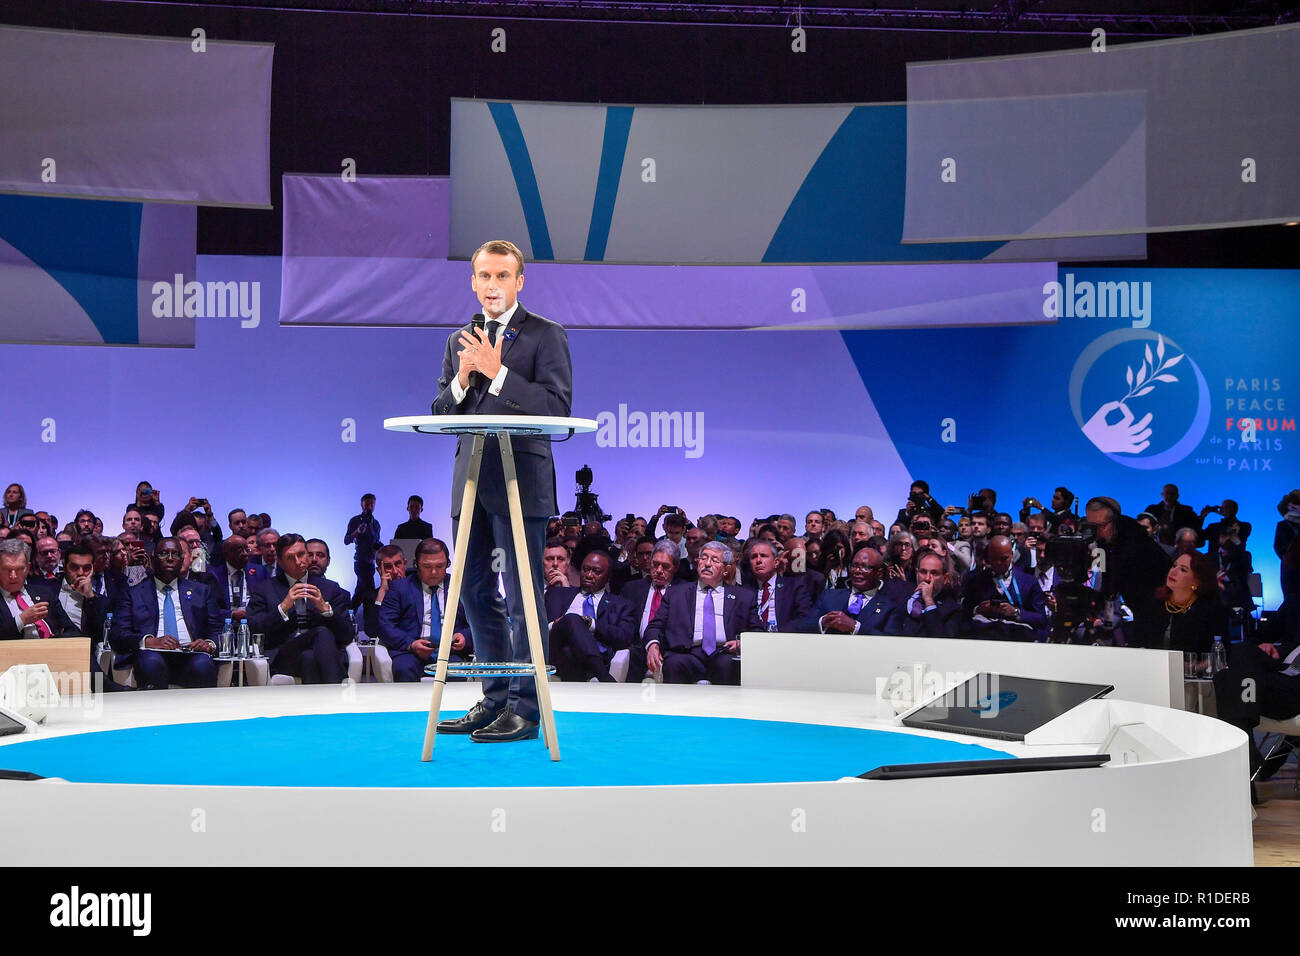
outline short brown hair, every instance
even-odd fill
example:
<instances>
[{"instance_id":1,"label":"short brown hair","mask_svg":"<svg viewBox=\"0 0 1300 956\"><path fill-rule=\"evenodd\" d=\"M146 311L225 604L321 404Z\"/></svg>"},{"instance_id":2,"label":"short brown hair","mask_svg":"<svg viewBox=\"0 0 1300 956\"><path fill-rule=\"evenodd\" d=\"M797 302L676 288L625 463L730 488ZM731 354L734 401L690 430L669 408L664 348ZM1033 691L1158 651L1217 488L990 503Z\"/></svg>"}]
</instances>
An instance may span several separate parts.
<instances>
[{"instance_id":1,"label":"short brown hair","mask_svg":"<svg viewBox=\"0 0 1300 956\"><path fill-rule=\"evenodd\" d=\"M491 240L482 244L471 257L471 268L473 273L473 265L479 254L483 253L514 256L518 264L517 275L523 276L524 270L524 257L522 251L513 243L507 240Z\"/></svg>"}]
</instances>

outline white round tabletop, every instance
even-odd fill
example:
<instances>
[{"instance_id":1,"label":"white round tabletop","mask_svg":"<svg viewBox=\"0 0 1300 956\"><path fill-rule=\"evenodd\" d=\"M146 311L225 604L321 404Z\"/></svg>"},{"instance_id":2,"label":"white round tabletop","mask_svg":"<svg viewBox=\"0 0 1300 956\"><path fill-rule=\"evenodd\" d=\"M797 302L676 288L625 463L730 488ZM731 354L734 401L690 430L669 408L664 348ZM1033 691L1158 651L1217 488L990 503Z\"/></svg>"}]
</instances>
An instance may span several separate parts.
<instances>
[{"instance_id":1,"label":"white round tabletop","mask_svg":"<svg viewBox=\"0 0 1300 956\"><path fill-rule=\"evenodd\" d=\"M490 434L504 431L514 436L529 436L592 432L598 428L594 419L570 417L515 415L421 415L386 418L383 425L386 430L414 432L424 434Z\"/></svg>"}]
</instances>

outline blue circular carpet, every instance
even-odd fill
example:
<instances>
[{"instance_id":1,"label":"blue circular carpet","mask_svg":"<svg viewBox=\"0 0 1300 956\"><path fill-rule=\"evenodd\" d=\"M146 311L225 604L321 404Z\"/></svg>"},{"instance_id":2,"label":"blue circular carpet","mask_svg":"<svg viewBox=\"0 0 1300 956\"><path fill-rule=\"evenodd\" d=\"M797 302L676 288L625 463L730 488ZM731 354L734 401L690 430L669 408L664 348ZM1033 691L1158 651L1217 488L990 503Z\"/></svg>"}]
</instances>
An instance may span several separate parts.
<instances>
[{"instance_id":1,"label":"blue circular carpet","mask_svg":"<svg viewBox=\"0 0 1300 956\"><path fill-rule=\"evenodd\" d=\"M978 745L885 731L761 720L605 713L557 712L562 761L553 764L539 740L490 745L472 743L466 736L438 735L432 763L419 760L427 716L423 711L274 717L145 727L17 742L0 748L0 767L78 782L152 784L306 787L562 787L799 782L833 780L890 764L1006 758L1009 754Z\"/></svg>"}]
</instances>

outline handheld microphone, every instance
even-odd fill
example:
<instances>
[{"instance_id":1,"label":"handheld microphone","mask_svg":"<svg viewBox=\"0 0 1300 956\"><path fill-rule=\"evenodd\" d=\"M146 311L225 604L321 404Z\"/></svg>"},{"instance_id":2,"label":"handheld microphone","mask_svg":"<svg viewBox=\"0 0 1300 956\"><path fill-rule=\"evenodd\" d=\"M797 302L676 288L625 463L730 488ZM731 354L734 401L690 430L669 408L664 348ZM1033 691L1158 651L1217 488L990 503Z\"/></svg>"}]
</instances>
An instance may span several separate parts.
<instances>
[{"instance_id":1,"label":"handheld microphone","mask_svg":"<svg viewBox=\"0 0 1300 956\"><path fill-rule=\"evenodd\" d=\"M483 313L475 313L471 319L471 325L472 329L471 334L479 330L484 330L486 325L486 320ZM481 383L484 379L482 373L473 370L469 377L470 387L473 387Z\"/></svg>"}]
</instances>

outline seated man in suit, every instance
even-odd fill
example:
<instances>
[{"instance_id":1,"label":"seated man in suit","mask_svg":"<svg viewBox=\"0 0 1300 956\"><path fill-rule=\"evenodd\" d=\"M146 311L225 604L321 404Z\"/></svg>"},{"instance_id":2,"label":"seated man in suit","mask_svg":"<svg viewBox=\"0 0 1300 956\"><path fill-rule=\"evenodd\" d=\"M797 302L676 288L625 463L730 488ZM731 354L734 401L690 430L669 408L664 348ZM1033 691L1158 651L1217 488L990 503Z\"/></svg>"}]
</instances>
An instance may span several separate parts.
<instances>
[{"instance_id":1,"label":"seated man in suit","mask_svg":"<svg viewBox=\"0 0 1300 956\"><path fill-rule=\"evenodd\" d=\"M585 681L614 682L608 667L616 651L630 647L637 631L631 603L607 590L613 562L607 551L596 549L586 554L581 565L581 584L579 588L558 587L548 589L545 595L545 612L550 625L550 648L548 657L556 666L558 676L565 681Z\"/></svg>"},{"instance_id":2,"label":"seated man in suit","mask_svg":"<svg viewBox=\"0 0 1300 956\"><path fill-rule=\"evenodd\" d=\"M986 566L968 574L962 588L964 626L976 637L1004 640L1029 641L1044 639L1050 629L1045 598L1035 575L1013 566L1013 546L1009 537L998 535L989 540L986 556Z\"/></svg>"},{"instance_id":3,"label":"seated man in suit","mask_svg":"<svg viewBox=\"0 0 1300 956\"><path fill-rule=\"evenodd\" d=\"M344 678L346 657L343 648L355 638L347 614L350 599L348 593L331 580L310 573L306 545L301 535L291 533L278 537L275 543L275 561L277 569L273 577L254 585L247 616L253 633L264 633L271 674L289 674L300 678L305 683L340 683Z\"/></svg>"},{"instance_id":4,"label":"seated man in suit","mask_svg":"<svg viewBox=\"0 0 1300 956\"><path fill-rule=\"evenodd\" d=\"M884 559L879 550L865 540L855 546L848 568L849 588L828 589L822 593L811 612L791 628L805 633L876 634L892 633L900 608L882 587Z\"/></svg>"},{"instance_id":5,"label":"seated man in suit","mask_svg":"<svg viewBox=\"0 0 1300 956\"><path fill-rule=\"evenodd\" d=\"M764 629L774 631L791 629L794 623L806 618L813 604L803 576L791 577L778 573L780 546L766 539L754 539L747 546L749 568L752 576L751 585L758 596L758 615Z\"/></svg>"},{"instance_id":6,"label":"seated man in suit","mask_svg":"<svg viewBox=\"0 0 1300 956\"><path fill-rule=\"evenodd\" d=\"M173 682L188 688L216 686L217 669L211 655L215 654L223 619L215 596L203 583L179 580L183 559L182 545L176 538L163 538L156 544L153 559L154 573L120 594L114 617L110 641L120 663L124 657L133 661L136 685L141 689L165 689Z\"/></svg>"},{"instance_id":7,"label":"seated man in suit","mask_svg":"<svg viewBox=\"0 0 1300 956\"><path fill-rule=\"evenodd\" d=\"M239 621L245 619L253 587L268 577L264 565L249 563L246 538L233 533L221 543L223 559L210 565L208 570L216 582L219 603L237 628Z\"/></svg>"},{"instance_id":8,"label":"seated man in suit","mask_svg":"<svg viewBox=\"0 0 1300 956\"><path fill-rule=\"evenodd\" d=\"M557 537L546 540L543 552L543 579L546 591L556 587L577 587L581 578L571 564L569 551L563 539Z\"/></svg>"},{"instance_id":9,"label":"seated man in suit","mask_svg":"<svg viewBox=\"0 0 1300 956\"><path fill-rule=\"evenodd\" d=\"M1257 644L1251 639L1229 647L1229 666L1214 675L1218 717L1244 730L1248 738L1249 769L1252 776L1261 768L1262 758L1253 734L1262 717L1285 721L1300 714L1300 612L1293 601L1285 601L1259 632L1263 640ZM1259 779L1268 779L1291 751L1283 748L1263 769Z\"/></svg>"},{"instance_id":10,"label":"seated man in suit","mask_svg":"<svg viewBox=\"0 0 1300 956\"><path fill-rule=\"evenodd\" d=\"M620 596L626 599L631 605L636 628L631 648L627 681L632 684L641 681L647 677L647 661L645 639L649 624L659 609L666 591L674 584L678 563L679 550L677 544L668 540L655 543L649 562L649 576L629 581Z\"/></svg>"},{"instance_id":11,"label":"seated man in suit","mask_svg":"<svg viewBox=\"0 0 1300 956\"><path fill-rule=\"evenodd\" d=\"M665 592L659 608L646 629L645 638L647 665L653 673L662 670L665 683L696 683L706 678L713 684L740 684L739 662L733 657L739 652L741 632L762 630L758 617L755 592L747 588L721 584L730 549L717 542L703 544L699 553L696 571L699 578L694 582L679 582Z\"/></svg>"},{"instance_id":12,"label":"seated man in suit","mask_svg":"<svg viewBox=\"0 0 1300 956\"><path fill-rule=\"evenodd\" d=\"M378 636L392 658L394 680L417 682L424 676L424 668L436 660L441 641L449 584L449 553L444 541L430 537L420 542L416 549L416 572L414 576L406 576L405 560L400 548L394 545L385 546L377 551L382 576L380 590L383 595L378 613ZM472 634L462 611L459 607L448 660L455 662L467 660L473 651Z\"/></svg>"},{"instance_id":13,"label":"seated man in suit","mask_svg":"<svg viewBox=\"0 0 1300 956\"><path fill-rule=\"evenodd\" d=\"M71 622L58 599L59 582L28 580L30 551L24 540L12 537L0 541L0 589L3 599L0 603L0 639L29 639L74 636L81 633Z\"/></svg>"},{"instance_id":14,"label":"seated man in suit","mask_svg":"<svg viewBox=\"0 0 1300 956\"><path fill-rule=\"evenodd\" d=\"M99 664L98 645L103 638L106 615L112 607L105 596L95 592L93 584L94 552L89 543L96 537L92 534L84 536L82 542L71 545L66 556L58 596L59 602L78 634L91 638L90 667L92 686L109 691L122 691L131 689L118 684L104 674Z\"/></svg>"},{"instance_id":15,"label":"seated man in suit","mask_svg":"<svg viewBox=\"0 0 1300 956\"><path fill-rule=\"evenodd\" d=\"M961 598L959 581L955 572L951 557L945 549L941 551L932 548L920 551L917 561L915 587L902 580L891 581L886 587L891 599L900 609L894 621L894 633L906 636L957 637L961 621Z\"/></svg>"}]
</instances>

